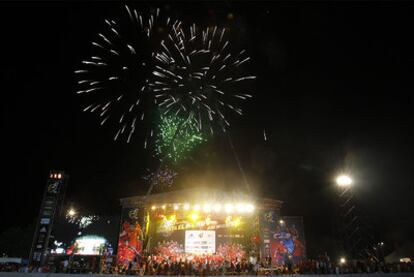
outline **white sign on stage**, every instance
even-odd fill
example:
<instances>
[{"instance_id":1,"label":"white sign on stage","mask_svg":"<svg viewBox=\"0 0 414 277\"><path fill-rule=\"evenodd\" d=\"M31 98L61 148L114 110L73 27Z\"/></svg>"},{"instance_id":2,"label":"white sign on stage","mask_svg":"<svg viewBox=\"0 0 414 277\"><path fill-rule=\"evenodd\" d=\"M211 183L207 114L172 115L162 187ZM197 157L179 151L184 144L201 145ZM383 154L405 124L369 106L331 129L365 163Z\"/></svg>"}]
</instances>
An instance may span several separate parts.
<instances>
[{"instance_id":1,"label":"white sign on stage","mask_svg":"<svg viewBox=\"0 0 414 277\"><path fill-rule=\"evenodd\" d=\"M208 230L185 230L185 253L202 254L210 254L215 253L216 244L215 241L216 240L215 231Z\"/></svg>"}]
</instances>

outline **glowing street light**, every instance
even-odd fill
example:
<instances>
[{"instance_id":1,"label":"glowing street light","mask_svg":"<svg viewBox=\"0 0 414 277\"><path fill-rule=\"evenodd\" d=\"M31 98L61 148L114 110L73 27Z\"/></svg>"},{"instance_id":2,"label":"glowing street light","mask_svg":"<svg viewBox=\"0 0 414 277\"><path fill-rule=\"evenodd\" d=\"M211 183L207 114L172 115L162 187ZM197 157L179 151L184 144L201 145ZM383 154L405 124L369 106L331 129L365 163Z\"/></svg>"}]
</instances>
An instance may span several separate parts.
<instances>
[{"instance_id":1,"label":"glowing street light","mask_svg":"<svg viewBox=\"0 0 414 277\"><path fill-rule=\"evenodd\" d=\"M76 211L72 208L68 210L68 215L72 217L76 215Z\"/></svg>"},{"instance_id":2,"label":"glowing street light","mask_svg":"<svg viewBox=\"0 0 414 277\"><path fill-rule=\"evenodd\" d=\"M336 178L336 182L339 187L350 187L352 185L353 181L349 176L345 175L341 175Z\"/></svg>"},{"instance_id":3,"label":"glowing street light","mask_svg":"<svg viewBox=\"0 0 414 277\"><path fill-rule=\"evenodd\" d=\"M341 257L340 260L340 264L342 265L346 263L346 261L345 257Z\"/></svg>"}]
</instances>

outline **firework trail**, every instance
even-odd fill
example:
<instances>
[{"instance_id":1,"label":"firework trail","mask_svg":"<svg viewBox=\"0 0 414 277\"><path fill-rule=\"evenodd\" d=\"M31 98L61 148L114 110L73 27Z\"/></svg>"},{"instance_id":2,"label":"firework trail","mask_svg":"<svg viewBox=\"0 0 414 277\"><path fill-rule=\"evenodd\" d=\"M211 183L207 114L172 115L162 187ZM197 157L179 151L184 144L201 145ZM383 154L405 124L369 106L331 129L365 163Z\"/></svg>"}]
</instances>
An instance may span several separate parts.
<instances>
[{"instance_id":1,"label":"firework trail","mask_svg":"<svg viewBox=\"0 0 414 277\"><path fill-rule=\"evenodd\" d=\"M88 104L84 107L83 112L96 113L99 117L101 125L108 124L115 127L116 131L114 137L115 141L122 136L126 137L126 141L129 143L139 124L140 132L145 133L144 149L148 146L148 139L153 136L152 121L156 115L157 102L154 93L149 85L154 65L156 51L161 50L161 42L173 28L180 28L180 22L161 17L159 9L145 16L138 13L135 9L125 6L125 17L117 21L105 19L105 27L92 42L93 53L90 58L82 61L82 66L75 73L78 79L78 93L85 97Z\"/></svg>"},{"instance_id":2,"label":"firework trail","mask_svg":"<svg viewBox=\"0 0 414 277\"><path fill-rule=\"evenodd\" d=\"M238 52L232 51L230 41L227 37L227 29L215 27L210 27L204 30L199 29L194 23L188 30L181 27L173 26L172 30L167 39L161 42L162 48L155 56L156 63L154 72L154 81L149 84L153 89L157 101L165 114L173 114L197 120L199 129L207 129L213 134L217 125L224 133L230 124L226 116L229 111L242 116L241 102L252 97L250 93L245 91L247 81L255 79L257 77L244 74L242 66L250 60L244 49Z\"/></svg>"}]
</instances>

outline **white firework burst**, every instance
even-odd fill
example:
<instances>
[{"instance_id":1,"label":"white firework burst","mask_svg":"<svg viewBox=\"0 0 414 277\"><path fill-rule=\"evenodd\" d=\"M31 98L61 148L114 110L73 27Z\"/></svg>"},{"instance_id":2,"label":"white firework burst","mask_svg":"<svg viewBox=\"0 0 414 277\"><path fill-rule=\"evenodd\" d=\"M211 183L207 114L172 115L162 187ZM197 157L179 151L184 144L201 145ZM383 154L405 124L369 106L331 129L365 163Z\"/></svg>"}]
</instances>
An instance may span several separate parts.
<instances>
[{"instance_id":1,"label":"white firework burst","mask_svg":"<svg viewBox=\"0 0 414 277\"><path fill-rule=\"evenodd\" d=\"M108 124L115 128L114 141L123 136L129 144L139 124L140 132L145 134L144 148L148 143L148 139L153 136L152 121L156 115L157 101L150 86L150 81L155 64L155 53L161 49L161 41L167 37L172 28L179 28L181 22L173 21L168 17L161 17L159 9L144 15L139 13L136 9L125 6L126 17L117 21L106 19L104 23L105 27L92 42L93 54L87 59L82 61L81 67L75 71L78 81L78 87L77 94L83 95L87 104L82 111L98 114L101 125Z\"/></svg>"},{"instance_id":2,"label":"white firework burst","mask_svg":"<svg viewBox=\"0 0 414 277\"><path fill-rule=\"evenodd\" d=\"M212 27L201 30L194 23L189 29L185 29L180 26L173 26L172 30L167 39L161 42L162 49L155 54L156 64L153 73L154 79L149 85L153 90L157 101L165 114L171 113L197 120L200 129L208 129L212 134L217 127L225 132L230 123L227 117L229 111L237 115L242 115L241 102L252 97L252 94L246 91L246 82L253 80L256 76L246 74L242 66L247 63L250 59L245 50L237 51L232 50L230 41L227 37L228 30L224 28Z\"/></svg>"}]
</instances>

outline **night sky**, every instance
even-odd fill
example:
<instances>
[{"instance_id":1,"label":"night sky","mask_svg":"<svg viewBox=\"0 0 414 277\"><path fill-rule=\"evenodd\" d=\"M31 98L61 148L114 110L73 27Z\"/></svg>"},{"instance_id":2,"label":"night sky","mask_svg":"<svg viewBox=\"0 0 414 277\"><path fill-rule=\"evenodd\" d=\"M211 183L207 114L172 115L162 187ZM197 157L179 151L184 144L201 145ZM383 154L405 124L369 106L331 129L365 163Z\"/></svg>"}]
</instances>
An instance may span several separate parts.
<instances>
[{"instance_id":1,"label":"night sky","mask_svg":"<svg viewBox=\"0 0 414 277\"><path fill-rule=\"evenodd\" d=\"M335 198L334 177L345 168L354 177L356 200L361 214L373 226L378 239L394 245L412 241L414 232L413 123L410 117L413 105L412 88L412 59L410 43L413 23L412 10L402 4L379 3L236 2L206 2L195 3L136 2L131 5L137 8L159 7L188 24L195 21L202 26L216 25L229 27L237 33L238 41L233 44L248 51L252 58L248 71L258 76L252 89L253 99L244 104L244 115L232 121L231 136L250 184L257 195L284 200L283 215L304 215L306 237L310 254L316 254L329 249ZM1 49L0 76L1 96L2 175L1 184L0 231L12 226L24 226L33 223L39 209L42 192L50 169L63 169L70 175L67 200L103 215L119 212L119 197L146 193L142 177L147 167L154 168L149 151L143 150L142 143L136 140L129 144L112 141L114 129L101 127L95 116L83 113L80 98L75 93L76 80L73 71L78 69L81 61L92 54L90 43L102 29L105 17L115 19L126 15L122 3L104 2L39 2L0 3ZM243 183L226 139L218 136L199 149L178 171L177 188L210 184L223 188L243 190ZM265 129L268 141L262 137Z\"/></svg>"}]
</instances>

